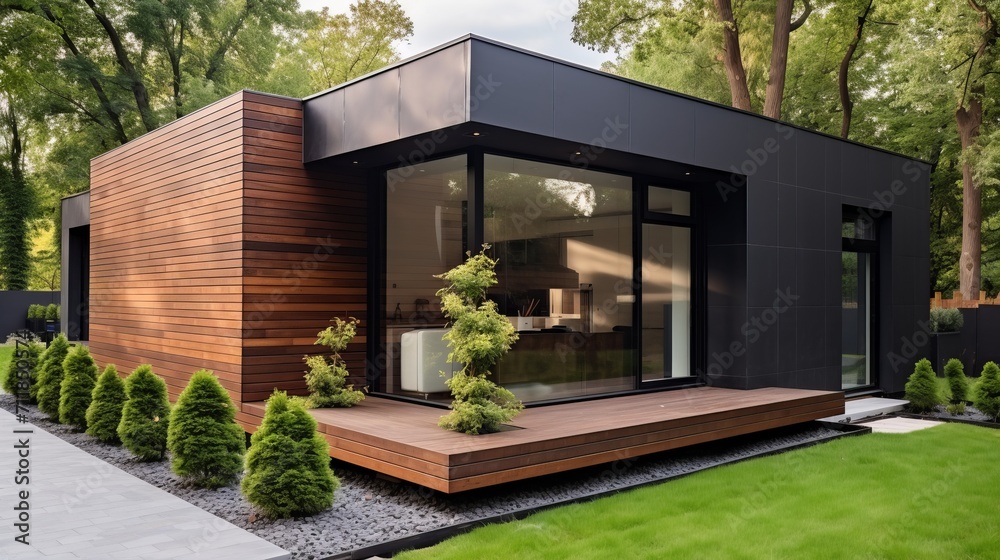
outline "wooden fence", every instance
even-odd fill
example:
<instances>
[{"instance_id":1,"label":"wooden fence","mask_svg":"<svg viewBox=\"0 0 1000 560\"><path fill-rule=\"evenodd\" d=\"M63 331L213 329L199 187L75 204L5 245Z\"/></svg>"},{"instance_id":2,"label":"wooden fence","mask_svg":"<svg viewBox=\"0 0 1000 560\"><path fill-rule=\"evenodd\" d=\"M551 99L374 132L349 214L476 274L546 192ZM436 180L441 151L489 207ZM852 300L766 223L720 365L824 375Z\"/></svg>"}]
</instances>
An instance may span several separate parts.
<instances>
[{"instance_id":1,"label":"wooden fence","mask_svg":"<svg viewBox=\"0 0 1000 560\"><path fill-rule=\"evenodd\" d=\"M994 298L988 298L985 291L980 291L979 298L975 300L969 299L963 299L962 294L956 291L951 299L944 299L941 292L935 292L935 296L930 299L930 305L932 309L937 308L944 308L948 309L953 308L966 308L973 309L977 308L981 305L1000 305L1000 297Z\"/></svg>"}]
</instances>

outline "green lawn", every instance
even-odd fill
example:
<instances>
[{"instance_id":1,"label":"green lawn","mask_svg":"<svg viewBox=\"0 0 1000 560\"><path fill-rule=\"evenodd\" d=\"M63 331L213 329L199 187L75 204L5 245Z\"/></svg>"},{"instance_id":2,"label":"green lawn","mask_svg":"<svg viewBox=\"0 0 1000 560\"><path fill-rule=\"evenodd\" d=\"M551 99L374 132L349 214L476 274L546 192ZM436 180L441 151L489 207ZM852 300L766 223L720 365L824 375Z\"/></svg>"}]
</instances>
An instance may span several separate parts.
<instances>
[{"instance_id":1,"label":"green lawn","mask_svg":"<svg viewBox=\"0 0 1000 560\"><path fill-rule=\"evenodd\" d=\"M595 501L546 511L518 522L481 528L432 548L399 555L401 559L536 558L675 558L730 559L734 558L891 559L995 558L1000 550L1000 521L995 504L1000 503L1000 461L995 460L1000 446L1000 431L951 423L906 435L877 434L847 438L822 445L703 472L693 476Z\"/></svg>"},{"instance_id":2,"label":"green lawn","mask_svg":"<svg viewBox=\"0 0 1000 560\"><path fill-rule=\"evenodd\" d=\"M0 385L1 387L7 375L9 363L14 353L14 346L0 345Z\"/></svg>"}]
</instances>

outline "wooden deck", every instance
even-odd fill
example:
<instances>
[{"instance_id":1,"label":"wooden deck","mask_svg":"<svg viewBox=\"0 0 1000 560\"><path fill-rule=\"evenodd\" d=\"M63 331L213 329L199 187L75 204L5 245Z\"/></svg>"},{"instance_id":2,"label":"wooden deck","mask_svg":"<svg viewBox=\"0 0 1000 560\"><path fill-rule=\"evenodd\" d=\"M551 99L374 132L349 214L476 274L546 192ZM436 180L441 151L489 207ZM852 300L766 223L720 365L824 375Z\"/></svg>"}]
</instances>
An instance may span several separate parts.
<instances>
[{"instance_id":1,"label":"wooden deck","mask_svg":"<svg viewBox=\"0 0 1000 560\"><path fill-rule=\"evenodd\" d=\"M841 392L770 388L747 391L705 387L619 397L527 409L511 423L517 428L493 434L473 436L446 431L436 425L443 410L371 396L354 409L320 409L312 411L330 445L331 457L447 493L452 493L580 468L812 420L844 413L844 398ZM243 403L240 421L252 432L264 414L264 402Z\"/></svg>"}]
</instances>

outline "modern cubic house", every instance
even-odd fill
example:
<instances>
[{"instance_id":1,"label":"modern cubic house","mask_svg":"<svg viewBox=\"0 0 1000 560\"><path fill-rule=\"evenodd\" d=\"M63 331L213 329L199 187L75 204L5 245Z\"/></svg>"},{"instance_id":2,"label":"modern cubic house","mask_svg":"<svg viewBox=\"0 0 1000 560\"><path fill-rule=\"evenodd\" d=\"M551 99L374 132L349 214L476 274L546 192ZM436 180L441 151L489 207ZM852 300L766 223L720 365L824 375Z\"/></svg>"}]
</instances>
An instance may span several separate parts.
<instances>
[{"instance_id":1,"label":"modern cubic house","mask_svg":"<svg viewBox=\"0 0 1000 560\"><path fill-rule=\"evenodd\" d=\"M303 100L243 90L92 160L91 192L64 200L64 321L71 336L88 340L95 359L127 369L150 362L176 397L193 371L213 369L241 409L239 420L250 431L259 423L263 402L275 388L304 394L302 355L316 352L315 336L334 316L361 318L359 335L346 356L357 385L366 385L370 397L356 409L316 411L335 457L443 491L458 491L823 417L843 411L843 392L899 392L927 340L929 164L478 38L469 36ZM450 400L440 372L450 372L436 277L485 245L500 260L490 297L519 329L519 339L493 375L530 407L508 431L478 437L441 431L433 423Z\"/></svg>"}]
</instances>

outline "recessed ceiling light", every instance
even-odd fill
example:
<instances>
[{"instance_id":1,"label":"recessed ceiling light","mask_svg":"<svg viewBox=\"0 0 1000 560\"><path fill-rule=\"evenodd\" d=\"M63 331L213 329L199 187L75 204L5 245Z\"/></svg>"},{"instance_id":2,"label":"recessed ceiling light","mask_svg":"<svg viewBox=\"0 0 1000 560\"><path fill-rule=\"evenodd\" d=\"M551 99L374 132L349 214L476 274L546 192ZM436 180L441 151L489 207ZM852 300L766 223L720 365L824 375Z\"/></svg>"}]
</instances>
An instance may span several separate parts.
<instances>
[{"instance_id":1,"label":"recessed ceiling light","mask_svg":"<svg viewBox=\"0 0 1000 560\"><path fill-rule=\"evenodd\" d=\"M464 136L472 138L478 138L483 137L487 135L486 133L478 131L472 131L464 133Z\"/></svg>"},{"instance_id":2,"label":"recessed ceiling light","mask_svg":"<svg viewBox=\"0 0 1000 560\"><path fill-rule=\"evenodd\" d=\"M691 173L689 172L685 172L686 177L687 176L691 175Z\"/></svg>"},{"instance_id":3,"label":"recessed ceiling light","mask_svg":"<svg viewBox=\"0 0 1000 560\"><path fill-rule=\"evenodd\" d=\"M582 152L578 151L574 152L574 155L581 155Z\"/></svg>"},{"instance_id":4,"label":"recessed ceiling light","mask_svg":"<svg viewBox=\"0 0 1000 560\"><path fill-rule=\"evenodd\" d=\"M357 164L360 162L356 161L352 161L353 164Z\"/></svg>"}]
</instances>

